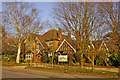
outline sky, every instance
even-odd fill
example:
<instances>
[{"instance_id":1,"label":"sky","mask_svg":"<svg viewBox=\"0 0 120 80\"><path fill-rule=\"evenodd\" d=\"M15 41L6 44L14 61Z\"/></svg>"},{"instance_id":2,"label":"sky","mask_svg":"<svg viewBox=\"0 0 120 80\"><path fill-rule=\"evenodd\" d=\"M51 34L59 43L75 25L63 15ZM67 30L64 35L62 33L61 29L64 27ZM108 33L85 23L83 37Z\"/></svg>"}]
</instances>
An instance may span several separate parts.
<instances>
[{"instance_id":1,"label":"sky","mask_svg":"<svg viewBox=\"0 0 120 80\"><path fill-rule=\"evenodd\" d=\"M57 2L29 2L32 3L33 7L37 8L40 12L39 16L41 17L41 21L43 22L49 20L49 21L53 20L51 14L52 16L53 9L57 6ZM42 34L43 34L43 33L48 31L50 29L45 29L41 32L39 33ZM2 8L0 8L0 11L2 11Z\"/></svg>"},{"instance_id":2,"label":"sky","mask_svg":"<svg viewBox=\"0 0 120 80\"><path fill-rule=\"evenodd\" d=\"M57 6L57 2L55 2L53 0L50 1L53 1L53 2L49 2L50 0L46 2L43 2L43 0L41 0L41 3L40 0L38 0L38 2L30 2L31 0L29 1L28 2L32 3L34 7L41 11L41 13L39 14L41 16L41 19L42 21L46 21L46 20L52 21L52 16L51 17L53 10ZM0 6L2 6L1 2L3 2L0 0ZM2 8L0 7L0 11L2 11ZM112 0L113 2L114 0ZM31 1L34 1L34 0ZM36 1L36 0L35 0ZM47 29L48 30L48 29ZM45 32L46 32L46 31Z\"/></svg>"},{"instance_id":3,"label":"sky","mask_svg":"<svg viewBox=\"0 0 120 80\"><path fill-rule=\"evenodd\" d=\"M1 0L0 1L0 13L2 10L2 4Z\"/></svg>"},{"instance_id":4,"label":"sky","mask_svg":"<svg viewBox=\"0 0 120 80\"><path fill-rule=\"evenodd\" d=\"M54 9L57 4L56 2L30 2L33 3L33 6L42 12L40 14L42 21L51 20L51 16L53 9L53 7ZM0 0L0 13L2 10L2 1Z\"/></svg>"},{"instance_id":5,"label":"sky","mask_svg":"<svg viewBox=\"0 0 120 80\"><path fill-rule=\"evenodd\" d=\"M48 20L51 21L53 20L52 16L53 10L57 5L57 3L55 2L32 2L33 6L39 10L40 10L40 14L39 14L41 18L41 21L44 22ZM41 30L39 34L43 34L49 30L51 28L44 28L41 33Z\"/></svg>"},{"instance_id":6,"label":"sky","mask_svg":"<svg viewBox=\"0 0 120 80\"><path fill-rule=\"evenodd\" d=\"M94 1L92 2L97 1L98 2L102 0L18 0L16 1L30 2L32 2L36 8L42 11L42 13L40 14L42 17L43 22L44 21L47 20L51 20L51 17L50 17L52 13L53 8L56 6L56 2L64 2L62 1L66 2L71 1L73 2L76 1L74 2L79 1L77 2L84 1ZM0 12L2 11L2 7L1 6L2 6L2 2L14 2L15 0L0 0ZM104 1L114 1L112 2L117 1L117 2L120 0L103 0Z\"/></svg>"},{"instance_id":7,"label":"sky","mask_svg":"<svg viewBox=\"0 0 120 80\"><path fill-rule=\"evenodd\" d=\"M56 2L33 2L33 6L39 10L40 10L41 13L40 14L42 21L51 20L52 20L52 16L51 16L54 8L58 5L57 4Z\"/></svg>"}]
</instances>

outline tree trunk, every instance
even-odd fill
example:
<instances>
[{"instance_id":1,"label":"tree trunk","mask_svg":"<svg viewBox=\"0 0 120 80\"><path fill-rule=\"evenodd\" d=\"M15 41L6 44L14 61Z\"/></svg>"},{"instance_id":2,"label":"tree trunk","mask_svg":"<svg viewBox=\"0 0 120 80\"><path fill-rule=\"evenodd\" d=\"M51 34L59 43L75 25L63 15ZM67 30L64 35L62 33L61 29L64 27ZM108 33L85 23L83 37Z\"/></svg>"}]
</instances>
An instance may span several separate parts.
<instances>
[{"instance_id":1,"label":"tree trunk","mask_svg":"<svg viewBox=\"0 0 120 80\"><path fill-rule=\"evenodd\" d=\"M20 57L21 48L21 44L19 42L18 46L18 50L16 59L16 63L19 63Z\"/></svg>"},{"instance_id":2,"label":"tree trunk","mask_svg":"<svg viewBox=\"0 0 120 80\"><path fill-rule=\"evenodd\" d=\"M81 64L80 63L81 67L82 69L83 67L83 51L81 54L81 62L80 60Z\"/></svg>"},{"instance_id":3,"label":"tree trunk","mask_svg":"<svg viewBox=\"0 0 120 80\"><path fill-rule=\"evenodd\" d=\"M69 63L71 66L72 62L72 58L70 52L69 54Z\"/></svg>"},{"instance_id":4,"label":"tree trunk","mask_svg":"<svg viewBox=\"0 0 120 80\"><path fill-rule=\"evenodd\" d=\"M93 52L92 63L92 72L94 69L94 54Z\"/></svg>"},{"instance_id":5,"label":"tree trunk","mask_svg":"<svg viewBox=\"0 0 120 80\"><path fill-rule=\"evenodd\" d=\"M105 61L106 66L108 67L107 59L108 57L108 53L106 51L106 56L104 61Z\"/></svg>"},{"instance_id":6,"label":"tree trunk","mask_svg":"<svg viewBox=\"0 0 120 80\"><path fill-rule=\"evenodd\" d=\"M94 60L92 63L92 71L94 71Z\"/></svg>"},{"instance_id":7,"label":"tree trunk","mask_svg":"<svg viewBox=\"0 0 120 80\"><path fill-rule=\"evenodd\" d=\"M105 58L105 63L108 68L108 64L106 59Z\"/></svg>"}]
</instances>

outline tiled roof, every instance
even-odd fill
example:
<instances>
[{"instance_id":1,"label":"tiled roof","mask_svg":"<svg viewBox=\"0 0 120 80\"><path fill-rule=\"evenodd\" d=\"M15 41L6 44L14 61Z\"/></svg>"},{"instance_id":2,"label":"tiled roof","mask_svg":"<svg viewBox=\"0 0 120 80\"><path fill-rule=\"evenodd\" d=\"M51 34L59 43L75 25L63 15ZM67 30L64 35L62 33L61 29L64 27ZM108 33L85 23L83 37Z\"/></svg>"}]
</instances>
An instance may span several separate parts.
<instances>
[{"instance_id":1,"label":"tiled roof","mask_svg":"<svg viewBox=\"0 0 120 80\"><path fill-rule=\"evenodd\" d=\"M58 34L59 36L59 32L55 29L52 29L50 30L44 34L39 36L38 34L37 36L38 38L46 49L49 49L51 52L50 46L49 48L45 42L54 40L58 40L59 41L60 40ZM65 35L63 34L62 33L61 42L65 39L66 41L70 43L70 45L74 47L76 49L77 49L77 45L75 41L71 39L67 38L69 37ZM59 45L60 45L60 44L59 43ZM57 49L57 48L56 47L56 49Z\"/></svg>"}]
</instances>

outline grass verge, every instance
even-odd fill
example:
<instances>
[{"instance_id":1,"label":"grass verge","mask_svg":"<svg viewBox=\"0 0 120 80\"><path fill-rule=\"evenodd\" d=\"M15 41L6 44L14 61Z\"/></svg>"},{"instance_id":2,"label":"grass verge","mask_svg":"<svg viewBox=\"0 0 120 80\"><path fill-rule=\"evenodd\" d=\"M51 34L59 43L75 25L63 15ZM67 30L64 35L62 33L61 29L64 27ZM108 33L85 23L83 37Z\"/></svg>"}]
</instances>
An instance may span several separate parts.
<instances>
[{"instance_id":1,"label":"grass verge","mask_svg":"<svg viewBox=\"0 0 120 80\"><path fill-rule=\"evenodd\" d=\"M114 72L105 71L99 70L94 70L94 71L87 69L75 68L61 67L52 67L54 68L50 67L37 67L30 66L26 67L26 69L30 69L43 71L56 72L64 73L67 72L66 73L70 74L84 75L95 76L103 77L108 78L118 78L118 73ZM66 72L66 69L68 71Z\"/></svg>"}]
</instances>

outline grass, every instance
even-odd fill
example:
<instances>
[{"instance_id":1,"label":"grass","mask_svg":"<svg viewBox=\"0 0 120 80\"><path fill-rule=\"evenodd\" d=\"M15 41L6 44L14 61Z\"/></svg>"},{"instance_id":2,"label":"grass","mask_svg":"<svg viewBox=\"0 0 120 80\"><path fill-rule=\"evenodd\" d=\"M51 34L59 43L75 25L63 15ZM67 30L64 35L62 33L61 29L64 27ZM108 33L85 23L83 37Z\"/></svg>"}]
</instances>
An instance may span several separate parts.
<instances>
[{"instance_id":1,"label":"grass","mask_svg":"<svg viewBox=\"0 0 120 80\"><path fill-rule=\"evenodd\" d=\"M2 62L2 66L15 66L17 65L13 62Z\"/></svg>"},{"instance_id":2,"label":"grass","mask_svg":"<svg viewBox=\"0 0 120 80\"><path fill-rule=\"evenodd\" d=\"M29 66L27 67L26 68L26 69L30 69L43 71L56 72L65 73L65 70L67 70L67 73L70 74L79 74L84 75L97 76L111 78L118 78L118 73L114 72L105 71L99 70L95 70L93 71L88 69L74 68L69 68L65 67L67 68L61 67L57 68L59 67L50 68L52 67L35 67Z\"/></svg>"}]
</instances>

